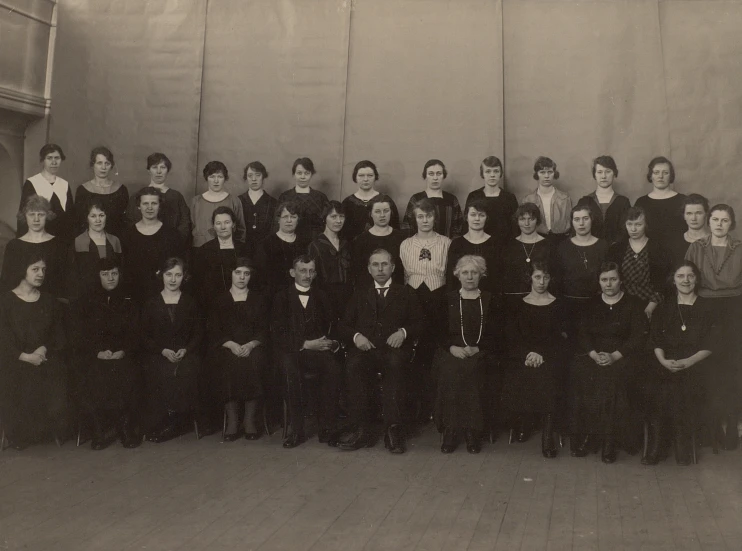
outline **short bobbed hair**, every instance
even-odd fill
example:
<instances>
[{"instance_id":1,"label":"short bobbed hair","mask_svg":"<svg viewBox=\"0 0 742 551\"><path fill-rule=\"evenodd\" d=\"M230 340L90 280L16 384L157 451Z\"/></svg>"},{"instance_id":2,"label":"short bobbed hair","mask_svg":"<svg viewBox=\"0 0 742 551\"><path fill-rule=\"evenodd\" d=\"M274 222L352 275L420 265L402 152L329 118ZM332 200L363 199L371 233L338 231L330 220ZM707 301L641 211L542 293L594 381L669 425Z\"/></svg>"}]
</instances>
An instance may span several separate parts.
<instances>
[{"instance_id":1,"label":"short bobbed hair","mask_svg":"<svg viewBox=\"0 0 742 551\"><path fill-rule=\"evenodd\" d=\"M162 205L163 201L163 196L162 192L158 189L152 186L148 186L139 190L136 195L136 204L138 208L141 204L142 197L146 195L158 197L159 204Z\"/></svg>"},{"instance_id":2,"label":"short bobbed hair","mask_svg":"<svg viewBox=\"0 0 742 551\"><path fill-rule=\"evenodd\" d=\"M209 176L220 173L224 176L225 181L229 179L228 169L225 164L220 161L209 161L204 167L203 172L204 180L208 179Z\"/></svg>"},{"instance_id":3,"label":"short bobbed hair","mask_svg":"<svg viewBox=\"0 0 742 551\"><path fill-rule=\"evenodd\" d=\"M629 221L635 221L642 217L644 217L646 231L649 229L649 225L645 211L642 207L633 206L627 210L624 222L625 223Z\"/></svg>"},{"instance_id":4,"label":"short bobbed hair","mask_svg":"<svg viewBox=\"0 0 742 551\"><path fill-rule=\"evenodd\" d=\"M600 165L611 170L614 174L615 177L618 177L618 169L615 161L612 156L604 155L594 158L592 164L592 173L593 179L596 179L596 171L597 165Z\"/></svg>"},{"instance_id":5,"label":"short bobbed hair","mask_svg":"<svg viewBox=\"0 0 742 551\"><path fill-rule=\"evenodd\" d=\"M683 214L687 206L694 205L701 205L705 213L708 214L710 210L710 204L707 198L699 194L695 193L690 193L685 199L683 203Z\"/></svg>"},{"instance_id":6,"label":"short bobbed hair","mask_svg":"<svg viewBox=\"0 0 742 551\"><path fill-rule=\"evenodd\" d=\"M110 149L104 146L99 146L92 149L90 155L89 163L91 168L94 166L98 155L102 155L107 160L108 160L112 167L115 166L114 156Z\"/></svg>"},{"instance_id":7,"label":"short bobbed hair","mask_svg":"<svg viewBox=\"0 0 742 551\"><path fill-rule=\"evenodd\" d=\"M231 268L231 272L238 268L246 268L250 271L250 275L253 276L255 275L257 270L257 266L255 262L250 258L245 256L241 256L236 258Z\"/></svg>"},{"instance_id":8,"label":"short bobbed hair","mask_svg":"<svg viewBox=\"0 0 742 551\"><path fill-rule=\"evenodd\" d=\"M186 263L182 258L175 256L169 257L162 262L160 269L157 273L158 276L161 277L168 271L176 267L176 266L180 266L183 272L183 281L185 282L189 278L189 274Z\"/></svg>"},{"instance_id":9,"label":"short bobbed hair","mask_svg":"<svg viewBox=\"0 0 742 551\"><path fill-rule=\"evenodd\" d=\"M487 208L487 203L484 199L480 198L472 201L466 204L464 210L463 214L466 219L470 210L473 209L478 212L484 213L485 215L489 216Z\"/></svg>"},{"instance_id":10,"label":"short bobbed hair","mask_svg":"<svg viewBox=\"0 0 742 551\"><path fill-rule=\"evenodd\" d=\"M263 179L267 179L269 174L266 168L261 161L252 161L245 166L243 173L243 180L247 182L247 172L251 169L256 172L261 172Z\"/></svg>"},{"instance_id":11,"label":"short bobbed hair","mask_svg":"<svg viewBox=\"0 0 742 551\"><path fill-rule=\"evenodd\" d=\"M586 204L577 204L571 209L569 218L570 222L570 226L569 230L568 235L572 237L576 235L576 232L574 226L574 216L576 212L584 211L588 213L591 223L594 223L593 213L590 207ZM591 235L593 229L591 226Z\"/></svg>"},{"instance_id":12,"label":"short bobbed hair","mask_svg":"<svg viewBox=\"0 0 742 551\"><path fill-rule=\"evenodd\" d=\"M418 209L427 214L433 213L437 220L437 214L434 203L426 197L414 202L413 209L413 214L415 209Z\"/></svg>"},{"instance_id":13,"label":"short bobbed hair","mask_svg":"<svg viewBox=\"0 0 742 551\"><path fill-rule=\"evenodd\" d=\"M57 152L60 156L62 161L66 160L66 157L62 149L58 144L52 143L48 143L41 147L39 154L39 159L42 163L46 156L52 153Z\"/></svg>"},{"instance_id":14,"label":"short bobbed hair","mask_svg":"<svg viewBox=\"0 0 742 551\"><path fill-rule=\"evenodd\" d=\"M339 201L335 200L331 200L323 209L321 216L322 221L326 221L327 217L334 212L340 215L346 216L346 211L344 206Z\"/></svg>"},{"instance_id":15,"label":"short bobbed hair","mask_svg":"<svg viewBox=\"0 0 742 551\"><path fill-rule=\"evenodd\" d=\"M85 205L85 209L84 211L86 218L94 208L99 210L108 216L108 212L106 207L102 201L97 199L90 202L89 204Z\"/></svg>"},{"instance_id":16,"label":"short bobbed hair","mask_svg":"<svg viewBox=\"0 0 742 551\"><path fill-rule=\"evenodd\" d=\"M436 165L440 165L442 167L443 177L445 179L447 178L448 174L445 164L441 160L435 159L431 159L426 162L422 171L422 179L425 179L427 175L427 170L431 167Z\"/></svg>"},{"instance_id":17,"label":"short bobbed hair","mask_svg":"<svg viewBox=\"0 0 742 551\"><path fill-rule=\"evenodd\" d=\"M164 153L157 152L150 154L147 158L147 171L152 167L157 165L161 163L164 163L169 173L172 169L172 163L168 157Z\"/></svg>"},{"instance_id":18,"label":"short bobbed hair","mask_svg":"<svg viewBox=\"0 0 742 551\"><path fill-rule=\"evenodd\" d=\"M623 277L621 267L618 263L611 261L602 262L598 271L598 280L602 274L612 271L616 271L619 277L619 280L623 281Z\"/></svg>"},{"instance_id":19,"label":"short bobbed hair","mask_svg":"<svg viewBox=\"0 0 742 551\"><path fill-rule=\"evenodd\" d=\"M479 169L480 177L484 179L483 166L493 168L500 168L501 172L504 172L503 166L501 161L498 157L494 156L489 156L481 161Z\"/></svg>"},{"instance_id":20,"label":"short bobbed hair","mask_svg":"<svg viewBox=\"0 0 742 551\"><path fill-rule=\"evenodd\" d=\"M733 231L736 227L736 217L734 209L728 204L721 203L717 204L710 208L709 212L709 216L707 218L707 223L710 223L710 219L713 212L718 211L726 212L729 216L731 220L730 231Z\"/></svg>"},{"instance_id":21,"label":"short bobbed hair","mask_svg":"<svg viewBox=\"0 0 742 551\"><path fill-rule=\"evenodd\" d=\"M300 157L302 158L297 158L294 162L292 166L292 175L295 174L298 167L301 166L307 171L309 171L313 176L316 172L313 161L307 157Z\"/></svg>"},{"instance_id":22,"label":"short bobbed hair","mask_svg":"<svg viewBox=\"0 0 742 551\"><path fill-rule=\"evenodd\" d=\"M298 216L300 220L301 218L299 204L293 201L284 201L279 203L275 211L275 218L279 220L284 210L286 210L289 214Z\"/></svg>"},{"instance_id":23,"label":"short bobbed hair","mask_svg":"<svg viewBox=\"0 0 742 551\"><path fill-rule=\"evenodd\" d=\"M652 181L652 173L656 165L661 164L668 164L670 171L670 184L674 183L675 179L675 171L673 163L667 158L663 156L659 156L654 158L650 161L648 165L647 180L650 184Z\"/></svg>"},{"instance_id":24,"label":"short bobbed hair","mask_svg":"<svg viewBox=\"0 0 742 551\"><path fill-rule=\"evenodd\" d=\"M20 262L14 264L10 269L9 278L8 280L15 286L19 285L25 278L28 268L35 263L42 261L47 264L46 258L41 251L32 250L23 254Z\"/></svg>"},{"instance_id":25,"label":"short bobbed hair","mask_svg":"<svg viewBox=\"0 0 742 551\"><path fill-rule=\"evenodd\" d=\"M29 196L17 214L17 219L20 221L26 221L26 215L30 212L45 212L46 214L47 221L50 221L56 218L56 214L52 210L50 203L47 199L35 194L30 196Z\"/></svg>"},{"instance_id":26,"label":"short bobbed hair","mask_svg":"<svg viewBox=\"0 0 742 551\"><path fill-rule=\"evenodd\" d=\"M357 183L357 175L360 170L366 168L372 168L376 182L379 180L379 173L375 163L369 160L362 160L356 164L353 170L352 174L352 178L353 182Z\"/></svg>"},{"instance_id":27,"label":"short bobbed hair","mask_svg":"<svg viewBox=\"0 0 742 551\"><path fill-rule=\"evenodd\" d=\"M212 227L215 222L216 216L224 214L229 215L232 221L236 226L237 220L235 212L229 207L223 205L218 207L212 212L211 219Z\"/></svg>"},{"instance_id":28,"label":"short bobbed hair","mask_svg":"<svg viewBox=\"0 0 742 551\"><path fill-rule=\"evenodd\" d=\"M518 219L523 216L527 214L532 218L536 220L537 225L541 224L542 219L539 207L535 204L530 202L526 202L518 206L518 207L513 215L513 221L517 224Z\"/></svg>"},{"instance_id":29,"label":"short bobbed hair","mask_svg":"<svg viewBox=\"0 0 742 551\"><path fill-rule=\"evenodd\" d=\"M540 260L536 260L530 263L530 269L529 276L531 276L537 271L541 271L546 274L551 276L551 269L547 261Z\"/></svg>"},{"instance_id":30,"label":"short bobbed hair","mask_svg":"<svg viewBox=\"0 0 742 551\"><path fill-rule=\"evenodd\" d=\"M487 275L487 267L485 259L478 255L463 255L456 263L453 273L454 277L458 278L462 269L467 266L471 265L475 267L482 278Z\"/></svg>"},{"instance_id":31,"label":"short bobbed hair","mask_svg":"<svg viewBox=\"0 0 742 551\"><path fill-rule=\"evenodd\" d=\"M554 169L554 180L558 180L560 175L557 169L557 164L551 159L547 157L543 156L539 156L536 160L533 167L533 179L538 181L538 171L545 169Z\"/></svg>"},{"instance_id":32,"label":"short bobbed hair","mask_svg":"<svg viewBox=\"0 0 742 551\"><path fill-rule=\"evenodd\" d=\"M98 264L98 272L109 271L113 269L118 269L121 274L122 268L122 260L121 255L113 255L99 259Z\"/></svg>"}]
</instances>

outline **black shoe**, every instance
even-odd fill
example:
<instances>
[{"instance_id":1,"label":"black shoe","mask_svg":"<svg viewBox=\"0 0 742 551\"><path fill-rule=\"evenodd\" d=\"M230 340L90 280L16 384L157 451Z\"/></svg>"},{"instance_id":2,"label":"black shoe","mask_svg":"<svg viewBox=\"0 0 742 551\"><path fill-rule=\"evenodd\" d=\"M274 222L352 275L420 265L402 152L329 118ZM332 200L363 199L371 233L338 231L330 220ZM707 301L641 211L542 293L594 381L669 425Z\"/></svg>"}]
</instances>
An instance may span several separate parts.
<instances>
[{"instance_id":1,"label":"black shoe","mask_svg":"<svg viewBox=\"0 0 742 551\"><path fill-rule=\"evenodd\" d=\"M323 444L327 444L331 447L338 447L340 436L343 434L339 431L325 428L320 430L318 434L318 441Z\"/></svg>"},{"instance_id":2,"label":"black shoe","mask_svg":"<svg viewBox=\"0 0 742 551\"><path fill-rule=\"evenodd\" d=\"M445 454L449 454L454 452L458 445L458 440L456 431L454 429L446 428L443 434L443 439L441 447L441 452Z\"/></svg>"},{"instance_id":3,"label":"black shoe","mask_svg":"<svg viewBox=\"0 0 742 551\"><path fill-rule=\"evenodd\" d=\"M392 454L402 454L406 451L404 438L402 428L400 425L396 424L390 426L387 431L385 437L385 446Z\"/></svg>"},{"instance_id":4,"label":"black shoe","mask_svg":"<svg viewBox=\"0 0 742 551\"><path fill-rule=\"evenodd\" d=\"M614 440L612 438L606 437L604 440L602 450L601 459L603 463L610 464L615 463L617 456L617 451Z\"/></svg>"},{"instance_id":5,"label":"black shoe","mask_svg":"<svg viewBox=\"0 0 742 551\"><path fill-rule=\"evenodd\" d=\"M464 434L466 445L466 449L468 453L473 454L477 454L481 452L481 443L479 438L472 429L465 429Z\"/></svg>"},{"instance_id":6,"label":"black shoe","mask_svg":"<svg viewBox=\"0 0 742 551\"><path fill-rule=\"evenodd\" d=\"M552 414L546 414L544 417L542 431L542 453L543 457L551 459L556 457L558 453L557 447L554 439L553 424L553 418Z\"/></svg>"},{"instance_id":7,"label":"black shoe","mask_svg":"<svg viewBox=\"0 0 742 551\"><path fill-rule=\"evenodd\" d=\"M261 438L261 434L258 430L258 432L249 432L251 433L246 432L244 433L244 437L246 440L255 441Z\"/></svg>"},{"instance_id":8,"label":"black shoe","mask_svg":"<svg viewBox=\"0 0 742 551\"><path fill-rule=\"evenodd\" d=\"M301 433L291 432L283 442L283 447L287 449L291 449L296 447L305 442L306 442L305 434Z\"/></svg>"},{"instance_id":9,"label":"black shoe","mask_svg":"<svg viewBox=\"0 0 742 551\"><path fill-rule=\"evenodd\" d=\"M151 435L148 435L147 440L154 443L162 443L173 439L180 436L180 431L175 424L169 424L161 430Z\"/></svg>"},{"instance_id":10,"label":"black shoe","mask_svg":"<svg viewBox=\"0 0 742 551\"><path fill-rule=\"evenodd\" d=\"M239 430L234 433L226 434L224 436L224 441L227 442L233 442L241 438L242 434L240 430Z\"/></svg>"},{"instance_id":11,"label":"black shoe","mask_svg":"<svg viewBox=\"0 0 742 551\"><path fill-rule=\"evenodd\" d=\"M661 445L662 437L662 428L659 420L650 420L648 424L647 443L646 453L641 460L641 464L648 466L653 466L658 464L660 460Z\"/></svg>"},{"instance_id":12,"label":"black shoe","mask_svg":"<svg viewBox=\"0 0 742 551\"><path fill-rule=\"evenodd\" d=\"M97 451L105 449L110 446L113 442L113 440L104 438L97 437L93 437L91 441L91 449Z\"/></svg>"},{"instance_id":13,"label":"black shoe","mask_svg":"<svg viewBox=\"0 0 742 551\"><path fill-rule=\"evenodd\" d=\"M588 455L591 451L591 440L589 436L579 435L573 435L571 444L573 443L571 451L571 457L584 457Z\"/></svg>"},{"instance_id":14,"label":"black shoe","mask_svg":"<svg viewBox=\"0 0 742 551\"><path fill-rule=\"evenodd\" d=\"M373 447L374 443L374 440L370 432L365 427L360 427L352 433L348 440L339 442L337 447L343 451L354 451L366 447Z\"/></svg>"}]
</instances>

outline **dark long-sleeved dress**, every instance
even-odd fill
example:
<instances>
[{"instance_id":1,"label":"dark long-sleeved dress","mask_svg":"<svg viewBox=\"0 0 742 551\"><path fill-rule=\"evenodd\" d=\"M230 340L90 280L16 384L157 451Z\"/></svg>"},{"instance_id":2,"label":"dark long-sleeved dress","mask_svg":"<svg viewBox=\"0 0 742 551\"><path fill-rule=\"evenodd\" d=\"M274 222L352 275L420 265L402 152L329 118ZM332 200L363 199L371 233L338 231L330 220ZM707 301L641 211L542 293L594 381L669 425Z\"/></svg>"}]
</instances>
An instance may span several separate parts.
<instances>
[{"instance_id":1,"label":"dark long-sleeved dress","mask_svg":"<svg viewBox=\"0 0 742 551\"><path fill-rule=\"evenodd\" d=\"M128 227L122 240L123 255L127 270L125 284L130 295L136 302L141 304L148 298L158 293L162 288L162 280L157 273L164 261L171 256L178 256L182 254L181 240L176 231L163 223L159 230L151 235L144 235L134 226Z\"/></svg>"},{"instance_id":2,"label":"dark long-sleeved dress","mask_svg":"<svg viewBox=\"0 0 742 551\"><path fill-rule=\"evenodd\" d=\"M26 302L9 290L0 295L0 411L6 433L11 441L28 441L36 439L50 429L59 431L65 428L67 399L67 369L63 359L63 351L65 344L61 305L53 296L42 291L36 302ZM38 366L19 360L20 353L32 353L41 346L45 346L47 360Z\"/></svg>"},{"instance_id":3,"label":"dark long-sleeved dress","mask_svg":"<svg viewBox=\"0 0 742 551\"><path fill-rule=\"evenodd\" d=\"M447 428L482 431L485 414L484 405L486 398L482 394L487 369L492 361L497 345L499 328L496 302L490 293L482 291L480 299L462 299L459 291L452 291L447 295L448 329L433 358L433 372L437 374L437 390L434 409L434 419L440 432ZM452 355L449 350L451 346L465 347L466 345L479 347L480 352L470 358L460 359Z\"/></svg>"},{"instance_id":4,"label":"dark long-sleeved dress","mask_svg":"<svg viewBox=\"0 0 742 551\"><path fill-rule=\"evenodd\" d=\"M244 218L246 226L246 236L245 241L252 244L256 247L269 235L275 231L275 212L278 205L278 201L267 193L263 193L256 203L253 203L247 191L239 196L240 201L242 205Z\"/></svg>"},{"instance_id":5,"label":"dark long-sleeved dress","mask_svg":"<svg viewBox=\"0 0 742 551\"><path fill-rule=\"evenodd\" d=\"M515 305L513 311L519 308L521 299L531 291L531 263L540 262L550 265L551 259L551 241L546 239L533 243L524 243L514 237L506 243L501 254L501 268L500 266L502 292L506 297L513 296Z\"/></svg>"},{"instance_id":6,"label":"dark long-sleeved dress","mask_svg":"<svg viewBox=\"0 0 742 551\"><path fill-rule=\"evenodd\" d=\"M166 304L161 294L151 297L144 305L141 312L141 330L143 346L142 364L151 414L154 423L163 418L167 411L186 412L194 408L196 404L198 375L201 359L199 354L204 332L205 323L195 300L183 292L177 304ZM186 348L186 354L180 362L172 363L161 354L164 349L176 351Z\"/></svg>"},{"instance_id":7,"label":"dark long-sleeved dress","mask_svg":"<svg viewBox=\"0 0 742 551\"><path fill-rule=\"evenodd\" d=\"M228 291L221 294L214 300L209 313L208 330L209 360L207 364L215 395L223 403L235 400L253 400L263 395L262 378L268 365L268 350L269 312L266 300L263 296L250 290L245 301L235 301L231 293ZM238 357L222 345L230 340L242 345L255 340L260 341L260 345L253 349L247 358Z\"/></svg>"},{"instance_id":8,"label":"dark long-sleeved dress","mask_svg":"<svg viewBox=\"0 0 742 551\"><path fill-rule=\"evenodd\" d=\"M682 236L687 229L683 214L683 206L686 196L679 193L667 199L654 199L647 195L639 197L635 202L635 206L640 207L644 210L647 227L647 235L657 240L662 247L669 248L678 236Z\"/></svg>"},{"instance_id":9,"label":"dark long-sleeved dress","mask_svg":"<svg viewBox=\"0 0 742 551\"><path fill-rule=\"evenodd\" d=\"M87 215L91 204L99 203L103 206L106 213L106 222L105 227L106 231L120 238L127 224L126 214L129 203L129 192L125 185L114 183L112 187L112 192L107 194L94 193L87 188L88 182L78 187L75 194L75 201L76 235L88 229Z\"/></svg>"},{"instance_id":10,"label":"dark long-sleeved dress","mask_svg":"<svg viewBox=\"0 0 742 551\"><path fill-rule=\"evenodd\" d=\"M370 215L370 210L371 201L380 195L378 194L367 201L365 201L352 194L344 199L342 202L346 215L345 222L341 234L350 243L357 237L373 225ZM395 203L390 200L390 205L391 215L389 225L395 229L399 229L400 225L399 213Z\"/></svg>"},{"instance_id":11,"label":"dark long-sleeved dress","mask_svg":"<svg viewBox=\"0 0 742 551\"><path fill-rule=\"evenodd\" d=\"M340 319L353 292L350 269L351 259L349 243L341 237L339 250L334 246L325 235L321 234L308 246L308 254L315 259L317 275L316 284L326 292L331 303L336 320Z\"/></svg>"},{"instance_id":12,"label":"dark long-sleeved dress","mask_svg":"<svg viewBox=\"0 0 742 551\"><path fill-rule=\"evenodd\" d=\"M453 239L448 252L446 274L446 281L448 289L454 291L460 288L460 281L454 275L455 266L459 259L466 255L475 255L483 257L486 263L487 275L480 280L480 289L497 295L501 292L500 267L498 260L501 255L497 240L491 235L486 241L476 244L462 236Z\"/></svg>"},{"instance_id":13,"label":"dark long-sleeved dress","mask_svg":"<svg viewBox=\"0 0 742 551\"><path fill-rule=\"evenodd\" d=\"M650 349L663 349L666 359L685 359L702 350L712 350L712 356L686 369L674 373L662 366L653 354L644 371L643 399L647 412L657 417L670 417L679 423L689 424L694 414L702 418L714 398L711 394L716 373L713 355L719 344L720 332L715 320L718 315L710 299L697 297L693 305L678 304L675 297L658 306L652 316L650 336Z\"/></svg>"},{"instance_id":14,"label":"dark long-sleeved dress","mask_svg":"<svg viewBox=\"0 0 742 551\"><path fill-rule=\"evenodd\" d=\"M259 272L258 278L260 287L270 302L277 291L282 287L293 283L293 279L290 274L294 258L307 253L308 241L297 234L295 241L291 243L284 241L274 233L265 239L257 252L257 260Z\"/></svg>"},{"instance_id":15,"label":"dark long-sleeved dress","mask_svg":"<svg viewBox=\"0 0 742 551\"><path fill-rule=\"evenodd\" d=\"M631 434L631 428L626 426L632 415L628 405L627 392L627 383L632 371L637 369L637 361L643 359L641 352L645 349L648 330L648 324L641 302L627 293L617 303L610 305L604 302L601 295L592 299L584 310L579 325L579 352L573 361L570 380L573 397L572 431L577 434L611 435L621 437L626 433ZM591 351L612 353L619 350L623 358L608 366L599 366L587 354Z\"/></svg>"},{"instance_id":16,"label":"dark long-sleeved dress","mask_svg":"<svg viewBox=\"0 0 742 551\"><path fill-rule=\"evenodd\" d=\"M475 200L483 200L487 206L487 218L485 224L484 231L493 237L496 243L503 245L517 235L516 230L517 226L512 219L518 207L518 203L516 197L511 193L502 189L497 197L490 197L485 195L483 187L468 194L465 205L468 205Z\"/></svg>"},{"instance_id":17,"label":"dark long-sleeved dress","mask_svg":"<svg viewBox=\"0 0 742 551\"><path fill-rule=\"evenodd\" d=\"M99 283L98 289L87 294L74 305L73 313L75 341L74 346L75 367L81 386L81 400L91 412L102 410L117 411L125 410L133 405L135 385L138 379L138 365L134 358L139 342L139 319L136 305L119 290L107 291L101 288ZM113 352L124 351L124 357L120 359L103 360L97 357L98 353L107 350Z\"/></svg>"},{"instance_id":18,"label":"dark long-sleeved dress","mask_svg":"<svg viewBox=\"0 0 742 551\"><path fill-rule=\"evenodd\" d=\"M162 196L162 204L160 205L159 218L165 226L175 231L178 237L177 248L184 250L190 249L191 241L191 220L190 209L182 194L178 191L169 187L168 189ZM131 197L127 211L127 217L130 225L134 225L142 219L141 213L136 204L136 195Z\"/></svg>"},{"instance_id":19,"label":"dark long-sleeved dress","mask_svg":"<svg viewBox=\"0 0 742 551\"><path fill-rule=\"evenodd\" d=\"M610 245L615 242L618 241L626 235L625 228L625 220L626 214L631 206L628 198L614 192L610 202L606 205L599 202L596 193L594 192L590 194L582 197L578 202L578 206L588 206L592 214L592 234L597 237L603 239Z\"/></svg>"},{"instance_id":20,"label":"dark long-sleeved dress","mask_svg":"<svg viewBox=\"0 0 742 551\"><path fill-rule=\"evenodd\" d=\"M27 242L17 238L8 242L4 255L2 271L0 275L0 292L13 290L25 276L27 267L27 260L39 253L44 258L46 266L44 282L40 290L59 298L64 298L68 296L67 289L69 252L68 247L70 243L56 237L45 242L37 243Z\"/></svg>"},{"instance_id":21,"label":"dark long-sleeved dress","mask_svg":"<svg viewBox=\"0 0 742 551\"><path fill-rule=\"evenodd\" d=\"M329 201L325 194L317 190L310 188L309 193L297 193L294 187L282 193L279 197L278 202L290 201L296 203L299 208L299 222L296 230L297 236L307 243L315 238L324 231L326 221L322 218L322 214Z\"/></svg>"},{"instance_id":22,"label":"dark long-sleeved dress","mask_svg":"<svg viewBox=\"0 0 742 551\"><path fill-rule=\"evenodd\" d=\"M436 213L436 218L434 226L434 231L451 239L462 235L464 228L464 220L461 208L458 200L456 196L443 190L442 197L428 197L426 192L422 191L411 196L406 209L404 217L401 222L401 230L409 236L414 235L417 231L417 227L414 210L419 201L426 198L433 203Z\"/></svg>"},{"instance_id":23,"label":"dark long-sleeved dress","mask_svg":"<svg viewBox=\"0 0 742 551\"><path fill-rule=\"evenodd\" d=\"M514 413L554 413L560 390L560 373L566 360L564 352L564 339L561 333L564 319L564 305L561 299L557 298L547 305L534 305L521 300L517 312L511 313L506 322L506 358L500 408L505 412ZM524 362L530 352L539 353L544 359L544 363L539 367L527 367Z\"/></svg>"},{"instance_id":24,"label":"dark long-sleeved dress","mask_svg":"<svg viewBox=\"0 0 742 551\"><path fill-rule=\"evenodd\" d=\"M234 249L220 249L218 237L207 242L203 245L193 250L193 272L195 293L203 309L211 308L212 300L230 289L232 284L232 274L238 257L247 257L254 260L255 251L251 243L233 242ZM256 289L260 274L251 275L250 287Z\"/></svg>"}]
</instances>

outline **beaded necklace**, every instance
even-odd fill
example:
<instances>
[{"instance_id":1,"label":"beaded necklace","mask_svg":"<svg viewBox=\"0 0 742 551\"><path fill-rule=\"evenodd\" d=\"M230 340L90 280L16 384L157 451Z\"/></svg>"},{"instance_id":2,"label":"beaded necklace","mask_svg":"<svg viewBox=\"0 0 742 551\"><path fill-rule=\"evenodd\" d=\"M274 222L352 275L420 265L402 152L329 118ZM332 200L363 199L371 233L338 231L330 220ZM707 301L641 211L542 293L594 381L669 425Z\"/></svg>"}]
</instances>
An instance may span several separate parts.
<instances>
[{"instance_id":1,"label":"beaded necklace","mask_svg":"<svg viewBox=\"0 0 742 551\"><path fill-rule=\"evenodd\" d=\"M482 299L481 296L481 291L477 298L479 302L480 314L480 321L479 334L475 345L479 344L482 335L483 329L483 320L484 320ZM463 306L463 298L460 291L460 321L462 341L466 347L470 346L467 342L464 335Z\"/></svg>"}]
</instances>

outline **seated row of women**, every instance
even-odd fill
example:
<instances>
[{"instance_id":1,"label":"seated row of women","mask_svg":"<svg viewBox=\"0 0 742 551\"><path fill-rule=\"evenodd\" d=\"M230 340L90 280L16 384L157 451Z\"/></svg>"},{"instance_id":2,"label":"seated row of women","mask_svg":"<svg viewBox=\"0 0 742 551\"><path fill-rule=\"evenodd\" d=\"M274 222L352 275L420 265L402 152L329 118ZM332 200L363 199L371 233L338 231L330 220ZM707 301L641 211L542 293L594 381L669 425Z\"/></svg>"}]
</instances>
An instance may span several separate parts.
<instances>
[{"instance_id":1,"label":"seated row of women","mask_svg":"<svg viewBox=\"0 0 742 551\"><path fill-rule=\"evenodd\" d=\"M693 262L683 261L673 272L674 295L658 308L649 324L641 301L625 292L619 264L604 261L597 272L600 293L582 306L574 355L570 355L566 301L550 293L551 269L545 261L533 261L530 266L531 289L507 317L500 299L479 287L487 268L483 257L467 254L457 261L454 271L462 289L447 294L447 323L435 351L435 423L443 435L441 451L452 453L463 435L469 453L478 453L489 408L514 424L517 440L526 441L533 417L542 416L542 452L547 459L557 456L554 429L572 436L572 456L586 456L595 442L602 443L602 460L615 462L618 448L635 446L643 415L650 419L649 445L641 462L656 465L662 453L663 430L671 423L677 463L690 463L690 435L695 426L712 422L707 416L719 368L706 360L721 347L713 302L697 295L701 274ZM66 348L61 306L51 295L39 291L47 269L43 259L30 255L18 286L0 297L0 349L3 361L0 402L4 431L13 446L22 448L47 428L59 436L64 432L68 380L75 387L94 424L93 449L102 449L111 443L106 428L116 426L125 447L140 445L134 422L142 398L147 414L145 426L149 441L162 442L182 433L184 421L197 402L201 374L226 413L225 441L261 436L255 419L258 401L264 396L270 337L286 340L281 328L285 313L277 302L270 317L266 298L247 287L256 269L249 259L239 257L231 271L231 288L213 302L205 324L196 301L180 290L187 273L182 259L169 258L161 268L162 292L145 302L140 312L121 291L121 264L115 259L101 260L97 291L76 303L70 315L72 343ZM360 355L376 347L358 331L363 323L353 316L354 298L339 325L351 331L327 332L327 347L317 348L306 339L300 351L336 351L335 333ZM292 269L296 288L315 303L300 301L313 318L328 295L311 291L315 260L302 255ZM389 252L379 249L370 256L369 271L386 262L373 276L376 288L391 288L387 300L400 300L389 285L394 265ZM331 416L324 437L331 444L349 451L360 447L357 430L339 430ZM421 308L410 290L400 342L376 343L396 349L415 334L415 311ZM405 382L397 382L390 399L396 408L408 392ZM287 441L292 448L304 441L295 424ZM376 365L388 384L392 386L388 365ZM393 452L405 451L403 442L388 445ZM493 396L487 380L496 380ZM403 422L399 416L389 430Z\"/></svg>"}]
</instances>

